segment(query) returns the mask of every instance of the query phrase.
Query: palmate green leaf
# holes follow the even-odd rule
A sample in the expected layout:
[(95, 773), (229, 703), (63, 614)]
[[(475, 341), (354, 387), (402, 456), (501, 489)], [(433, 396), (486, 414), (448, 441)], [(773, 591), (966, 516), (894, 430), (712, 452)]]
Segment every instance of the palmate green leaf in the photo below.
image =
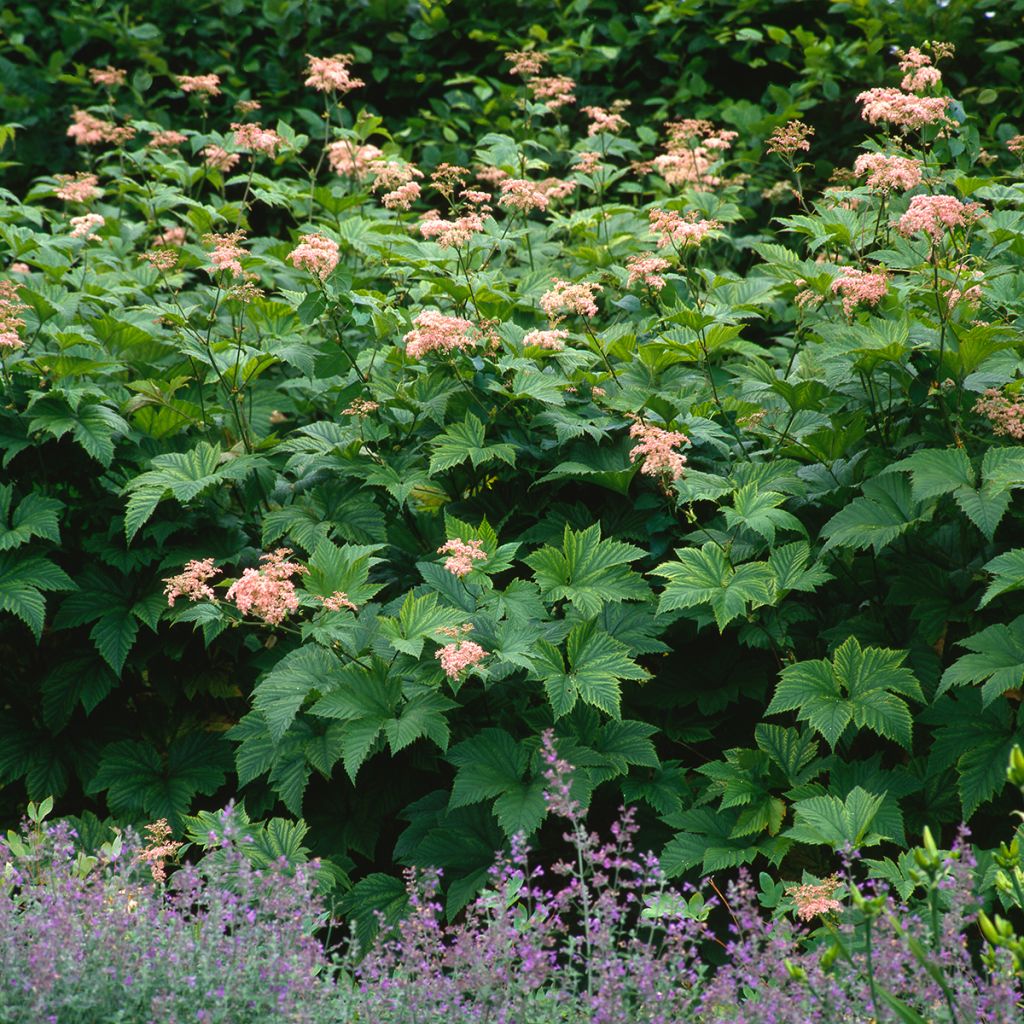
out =
[(642, 549), (619, 541), (601, 538), (601, 528), (599, 523), (581, 531), (574, 531), (566, 524), (561, 549), (548, 545), (523, 559), (534, 571), (534, 577), (546, 601), (568, 600), (583, 616), (592, 617), (598, 614), (605, 604), (647, 599), (650, 592), (643, 579), (629, 568), (629, 563), (644, 556)]
[(467, 413), (464, 422), (451, 424), (434, 442), (434, 451), (431, 457), (429, 471), (432, 476), (469, 460), (474, 468), (496, 460), (504, 461), (510, 465), (515, 466), (515, 450), (512, 445), (504, 443), (486, 443), (483, 423), (471, 413)]
[(989, 561), (982, 569), (993, 577), (979, 604), (979, 609), (985, 607), (996, 597), (1009, 592), (1024, 588), (1024, 548), (1015, 548)]
[(359, 546), (348, 544), (339, 546), (324, 538), (316, 546), (308, 563), (309, 572), (304, 578), (304, 587), (307, 592), (326, 598), (337, 592), (344, 592), (351, 601), (360, 607), (373, 598), (383, 585), (368, 583), (369, 568), (383, 560), (373, 557), (382, 545)]
[(339, 909), (354, 925), (355, 938), (361, 949), (369, 948), (381, 925), (389, 929), (406, 915), (409, 899), (404, 881), (400, 876), (382, 873), (372, 873), (358, 881), (351, 890), (341, 897)]
[(264, 675), (253, 691), (253, 705), (264, 717), (271, 738), (275, 743), (282, 737), (309, 696), (315, 693), (326, 693), (342, 679), (342, 664), (333, 654), (314, 644), (307, 644), (286, 654), (273, 669)]
[(870, 647), (863, 648), (852, 635), (836, 651), (832, 661), (809, 660), (790, 665), (782, 670), (776, 692), (765, 714), (797, 711), (798, 720), (807, 722), (822, 735), (833, 749), (851, 722), (859, 728), (867, 728), (910, 749), (912, 738), (912, 719), (904, 697), (924, 701), (919, 684), (911, 671), (902, 666), (906, 652)]
[(733, 495), (733, 507), (721, 509), (729, 528), (743, 526), (762, 537), (769, 544), (774, 544), (776, 531), (782, 529), (805, 533), (804, 527), (794, 515), (777, 507), (786, 500), (788, 496), (768, 490), (760, 491), (756, 483), (751, 483), (738, 488)]
[(649, 675), (629, 657), (629, 648), (600, 629), (596, 621), (576, 624), (569, 633), (566, 645), (568, 669), (559, 649), (543, 639), (535, 645), (535, 670), (543, 681), (548, 698), (556, 719), (569, 713), (580, 699), (617, 719), (620, 715), (621, 689), (619, 684), (622, 679), (643, 680)]
[(887, 468), (886, 473), (909, 471), (911, 475), (911, 494), (914, 501), (919, 502), (955, 491), (962, 487), (972, 489), (975, 485), (975, 474), (966, 451), (961, 448), (933, 449), (919, 451)]
[(11, 513), (13, 485), (0, 485), (0, 552), (19, 547), (35, 537), (59, 543), (60, 537), (57, 514), (63, 507), (63, 503), (36, 493), (26, 495)]
[(984, 705), (988, 705), (1009, 690), (1020, 689), (1024, 680), (1024, 614), (1007, 624), (997, 623), (956, 643), (972, 652), (961, 657), (944, 672), (937, 695), (941, 695), (953, 687), (981, 683), (981, 694)]
[(805, 541), (797, 541), (792, 543), (774, 547), (769, 554), (768, 564), (774, 579), (776, 594), (784, 594), (789, 591), (794, 591), (810, 593), (834, 577), (819, 565), (809, 565), (811, 558), (810, 545)]
[(152, 468), (131, 480), (124, 490), (128, 497), (125, 519), (125, 535), (129, 544), (142, 526), (149, 520), (159, 503), (168, 496), (185, 505), (207, 491), (230, 480), (239, 481), (255, 469), (257, 462), (255, 456), (242, 456), (224, 459), (219, 446), (202, 441), (188, 452), (171, 452), (155, 456), (150, 464)]
[(728, 561), (720, 545), (712, 541), (699, 548), (680, 549), (676, 551), (678, 561), (664, 563), (654, 570), (655, 574), (667, 578), (668, 582), (659, 600), (659, 613), (706, 604), (710, 605), (720, 632), (736, 618), (746, 614), (750, 609), (774, 602), (774, 576), (767, 562), (749, 562), (734, 568)]
[(823, 552), (835, 547), (844, 547), (856, 550), (872, 547), (877, 554), (895, 539), (921, 519), (923, 511), (922, 505), (913, 499), (910, 484), (904, 476), (894, 474), (878, 477), (865, 483), (862, 488), (863, 494), (848, 504), (823, 527), (820, 535), (826, 539)]
[(75, 441), (91, 456), (105, 467), (109, 467), (114, 458), (114, 437), (131, 432), (128, 423), (114, 410), (98, 403), (81, 404), (74, 411), (56, 397), (48, 397), (33, 405), (33, 418), (29, 424), (29, 432), (44, 431), (59, 439), (69, 432)]
[(749, 836), (733, 836), (741, 812), (736, 809), (723, 810), (700, 806), (669, 816), (668, 825), (679, 830), (664, 848), (659, 858), (662, 868), (668, 877), (678, 876), (699, 865), (704, 874), (752, 863), (758, 856), (764, 856), (771, 864), (778, 864), (793, 844), (785, 835), (773, 836), (764, 835), (757, 839)]
[(504, 832), (509, 836), (519, 832), (529, 835), (538, 827), (547, 812), (543, 796), (544, 784), (542, 779), (526, 780), (524, 776), (529, 762), (528, 749), (503, 730), (491, 727), (453, 747), (448, 753), (448, 760), (457, 767), (448, 807), (454, 809), (494, 798), (494, 811)]
[(872, 829), (885, 795), (870, 794), (859, 786), (851, 790), (844, 800), (834, 796), (812, 797), (794, 802), (795, 824), (785, 833), (789, 839), (805, 843), (828, 845), (835, 849), (847, 846), (858, 848), (876, 845), (890, 837)]
[(230, 761), (225, 744), (218, 737), (204, 733), (191, 733), (173, 742), (164, 756), (147, 741), (125, 740), (115, 742), (104, 747), (98, 770), (89, 783), (88, 792), (95, 794), (106, 791), (108, 804), (115, 814), (133, 816), (144, 814), (152, 818), (166, 817), (175, 829), (180, 828), (194, 795), (210, 795), (223, 783)]
[(937, 698), (927, 717), (935, 729), (928, 764), (929, 774), (936, 775), (951, 765), (958, 774), (958, 788), (965, 821), (970, 818), (981, 804), (989, 800), (1006, 786), (1006, 763), (1014, 743), (1024, 742), (1024, 736), (1014, 720), (1014, 714), (1008, 701), (997, 701), (987, 706), (983, 705), (980, 690), (965, 690)]
[(379, 621), (380, 631), (394, 649), (419, 659), (426, 639), (442, 641), (440, 630), (457, 626), (465, 622), (465, 612), (441, 603), (436, 593), (428, 593), (420, 597), (410, 592), (403, 603), (397, 619), (383, 616)]
[(59, 731), (65, 727), (79, 704), (90, 714), (114, 688), (119, 680), (107, 665), (93, 657), (65, 659), (47, 675), (41, 685), (43, 719), (52, 730)]
[(48, 560), (39, 556), (8, 553), (0, 553), (0, 612), (7, 612), (19, 618), (32, 632), (38, 642), (41, 637), (44, 623), (46, 606), (43, 591), (76, 590), (76, 584), (58, 567)]

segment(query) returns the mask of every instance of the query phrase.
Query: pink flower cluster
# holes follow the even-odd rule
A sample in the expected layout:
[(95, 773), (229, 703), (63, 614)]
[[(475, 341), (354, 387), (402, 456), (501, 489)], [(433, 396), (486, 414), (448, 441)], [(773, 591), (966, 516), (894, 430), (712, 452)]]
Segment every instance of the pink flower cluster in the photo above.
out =
[(166, 880), (166, 870), (165, 861), (169, 858), (173, 858), (183, 844), (170, 838), (172, 833), (171, 827), (166, 819), (161, 818), (154, 823), (145, 826), (144, 830), (147, 834), (146, 846), (138, 852), (137, 858), (149, 866), (153, 881), (159, 884)]
[(154, 247), (167, 246), (171, 246), (180, 247), (184, 245), (186, 240), (186, 229), (182, 226), (174, 226), (167, 229), (159, 235), (155, 236), (152, 243)]
[(308, 62), (307, 71), (308, 75), (303, 84), (320, 92), (335, 92), (344, 94), (365, 85), (364, 81), (350, 75), (350, 67), (354, 60), (351, 54), (338, 54), (328, 57), (318, 57), (307, 54)]
[(234, 582), (226, 593), (226, 600), (233, 601), (243, 616), (251, 613), (270, 625), (277, 625), (290, 613), (297, 610), (299, 603), (292, 577), (309, 572), (303, 565), (286, 560), (292, 550), (288, 548), (281, 548), (271, 553), (261, 555), (259, 569), (250, 568), (243, 571), (242, 577)]
[(661, 257), (651, 254), (634, 254), (627, 259), (628, 285), (641, 281), (650, 288), (657, 290), (664, 288), (666, 281), (659, 273), (671, 265), (669, 261)]
[(435, 652), (435, 657), (441, 662), (441, 667), (449, 679), (456, 680), (466, 670), (480, 663), (489, 653), (474, 641), (463, 639), (445, 645)]
[(363, 419), (380, 408), (379, 403), (373, 400), (356, 397), (349, 404), (346, 408), (342, 410), (342, 415), (353, 415)]
[(659, 236), (658, 247), (663, 248), (671, 245), (677, 248), (699, 246), (711, 231), (722, 229), (721, 223), (715, 220), (704, 219), (695, 210), (682, 215), (675, 211), (652, 209), (649, 214), (651, 230)]
[(436, 241), (441, 248), (461, 247), (467, 244), (474, 235), (483, 231), (484, 226), (482, 217), (474, 212), (463, 215), (451, 221), (444, 219), (437, 211), (431, 210), (424, 214), (420, 222), (419, 229), (422, 236), (426, 239)]
[(674, 450), (678, 446), (688, 443), (689, 439), (682, 433), (667, 430), (636, 420), (630, 428), (630, 437), (640, 442), (628, 453), (632, 462), (642, 458), (641, 473), (650, 476), (668, 476), (674, 481), (683, 476), (686, 456)]
[[(940, 71), (932, 65), (932, 60), (917, 47), (912, 47), (905, 53), (901, 54), (900, 69), (905, 73), (901, 83), (901, 88), (908, 92), (917, 92), (938, 86), (941, 82), (942, 76)], [(940, 49), (939, 56), (947, 55), (953, 51), (947, 44), (939, 44)]]
[(587, 134), (591, 137), (604, 132), (612, 134), (617, 134), (627, 127), (628, 123), (620, 112), (626, 105), (626, 101), (617, 101), (611, 109), (594, 106), (583, 107), (582, 111), (590, 120)]
[(135, 129), (130, 126), (118, 126), (113, 123), (101, 119), (85, 111), (75, 110), (72, 116), (72, 123), (65, 133), (79, 146), (88, 146), (106, 143), (119, 145), (134, 137)]
[(80, 216), (71, 218), (70, 223), (72, 227), (70, 238), (83, 238), (88, 241), (94, 241), (100, 239), (93, 231), (105, 225), (105, 218), (98, 214), (90, 213)]
[(60, 184), (55, 191), (55, 196), (63, 201), (70, 202), (85, 203), (99, 196), (101, 191), (97, 188), (98, 180), (97, 175), (83, 172), (79, 172), (73, 175), (60, 174), (55, 177)]
[(234, 132), (234, 141), (237, 146), (255, 153), (263, 153), (272, 157), (285, 140), (275, 131), (264, 127), (258, 122), (248, 122), (246, 123), (232, 123), (231, 127)]
[(362, 179), (372, 173), (374, 164), (382, 160), (383, 156), (382, 151), (374, 144), (357, 145), (347, 140), (340, 140), (328, 145), (326, 152), (329, 166), (337, 175)]
[(320, 279), (326, 278), (335, 268), (339, 260), (339, 246), (335, 241), (320, 233), (312, 233), (302, 237), (299, 245), (289, 253), (287, 259), (291, 261), (296, 268), (304, 268)]
[(139, 255), (139, 259), (148, 263), (157, 271), (165, 273), (173, 269), (178, 264), (179, 254), (172, 248), (161, 248), (148, 250)]
[(200, 95), (215, 96), (220, 95), (220, 77), (216, 74), (203, 74), (199, 75), (181, 75), (177, 77), (177, 82), (181, 91), (187, 93), (195, 93)]
[(903, 128), (918, 129), (930, 124), (944, 123), (947, 118), (946, 112), (949, 102), (949, 97), (923, 97), (894, 88), (876, 87), (860, 93), (856, 100), (863, 105), (862, 118), (872, 124), (884, 122)]
[(794, 901), (798, 918), (807, 922), (818, 916), (842, 909), (842, 904), (833, 897), (840, 884), (838, 876), (833, 876), (818, 884), (806, 884), (788, 887), (785, 891)]
[(563, 320), (566, 314), (573, 313), (590, 319), (597, 315), (598, 309), (595, 299), (595, 293), (603, 290), (600, 284), (582, 282), (574, 283), (554, 278), (552, 288), (541, 296), (539, 303), (540, 307), (550, 320), (551, 324), (555, 325)]
[(444, 315), (437, 310), (427, 309), (418, 314), (413, 321), (415, 328), (404, 336), (407, 354), (413, 359), (421, 359), (430, 352), (437, 351), (448, 353), (473, 347), (477, 342), (477, 332), (471, 321), (462, 318)]
[(663, 177), (669, 186), (683, 186), (695, 184), (710, 186), (721, 184), (721, 178), (711, 173), (711, 168), (731, 146), (739, 134), (734, 131), (715, 129), (711, 122), (701, 119), (686, 119), (666, 124), (668, 139), (664, 147), (666, 152), (657, 156), (650, 165), (641, 165), (647, 169), (652, 168)]
[(602, 160), (601, 153), (594, 151), (582, 151), (576, 154), (574, 165), (574, 169), (580, 173), (592, 176), (601, 164)]
[(810, 137), (815, 133), (813, 128), (798, 120), (791, 120), (784, 125), (775, 128), (768, 140), (768, 152), (777, 154), (789, 159), (801, 151), (810, 151)]
[(537, 75), (548, 61), (548, 57), (544, 53), (537, 51), (510, 51), (505, 53), (504, 57), (511, 65), (511, 73), (524, 77)]
[(1024, 398), (1009, 398), (997, 389), (988, 389), (974, 407), (975, 412), (988, 418), (996, 435), (1012, 437), (1017, 440), (1024, 440)]
[(536, 76), (529, 79), (526, 84), (531, 95), (534, 99), (544, 103), (549, 110), (556, 111), (562, 107), (577, 102), (574, 92), (576, 84), (575, 80), (565, 75), (555, 76)]
[(518, 210), (524, 213), (537, 209), (546, 210), (549, 203), (549, 198), (543, 187), (533, 182), (523, 179), (507, 178), (500, 183), (501, 196), (498, 201), (499, 205), (506, 209)]
[(459, 578), (465, 577), (473, 570), (475, 561), (487, 559), (488, 555), (482, 548), (482, 541), (477, 539), (466, 541), (456, 538), (448, 541), (437, 549), (437, 553), (450, 555), (444, 562), (444, 568), (453, 575)]
[(373, 192), (383, 192), (381, 202), (388, 209), (397, 209), (408, 210), (421, 195), (421, 187), (415, 179), (422, 179), (423, 173), (412, 164), (380, 159), (371, 162), (368, 169), (374, 178), (372, 188)]
[(89, 77), (94, 84), (99, 85), (111, 90), (125, 84), (127, 72), (123, 69), (119, 69), (109, 65), (104, 68), (93, 68), (89, 70)]
[(12, 350), (23, 347), (24, 343), (19, 334), (20, 328), (24, 327), (25, 321), (19, 316), (28, 306), (19, 299), (18, 293), (22, 285), (16, 282), (4, 279), (0, 284), (0, 351), (5, 349)]
[(941, 241), (944, 229), (951, 230), (957, 227), (968, 227), (984, 215), (978, 203), (964, 203), (950, 195), (919, 195), (912, 198), (908, 209), (900, 218), (897, 226), (900, 233), (908, 237), (919, 232), (926, 232), (936, 244)]
[(192, 602), (204, 599), (215, 601), (216, 596), (208, 581), (220, 571), (215, 567), (213, 557), (201, 560), (192, 560), (187, 563), (180, 574), (164, 579), (166, 585), (164, 592), (170, 608), (178, 597), (185, 597)]
[(349, 599), (347, 593), (340, 591), (336, 591), (326, 597), (317, 595), (317, 599), (321, 602), (325, 610), (336, 612), (347, 609), (353, 612), (357, 612), (358, 608), (356, 604)]
[(173, 148), (182, 144), (187, 141), (187, 136), (179, 131), (173, 130), (161, 130), (159, 131), (151, 132), (151, 137), (147, 145), (149, 148)]
[(205, 165), (223, 173), (228, 173), (241, 161), (238, 153), (230, 153), (222, 147), (214, 144), (209, 144), (200, 151)]
[(881, 271), (869, 272), (850, 267), (843, 269), (840, 274), (831, 284), (831, 289), (834, 294), (842, 295), (842, 302), (844, 313), (851, 318), (857, 305), (861, 303), (875, 307), (888, 292), (888, 275)]
[(859, 176), (867, 175), (867, 186), (876, 191), (887, 193), (894, 189), (906, 191), (919, 185), (922, 180), (922, 165), (919, 160), (897, 155), (888, 155), (880, 153), (863, 153), (857, 157), (854, 166), (855, 173)]
[(236, 278), (242, 276), (243, 268), (240, 261), (247, 253), (238, 244), (244, 237), (244, 232), (237, 230), (229, 233), (214, 233), (208, 234), (203, 237), (204, 244), (214, 246), (211, 255), (211, 266), (206, 268), (208, 273), (214, 275), (222, 271), (228, 271)]
[(568, 331), (559, 329), (539, 330), (528, 331), (523, 338), (524, 347), (532, 346), (555, 351), (561, 351), (564, 347), (564, 341), (569, 335)]

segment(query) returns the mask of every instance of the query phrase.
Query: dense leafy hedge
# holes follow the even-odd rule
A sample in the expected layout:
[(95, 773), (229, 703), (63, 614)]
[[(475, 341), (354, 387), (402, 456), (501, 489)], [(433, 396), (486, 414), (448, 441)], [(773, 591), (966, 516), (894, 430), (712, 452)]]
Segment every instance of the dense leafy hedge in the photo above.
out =
[[(306, 62), (294, 40), (313, 40), (326, 5), (263, 6), (287, 43), (287, 63), (260, 50), (197, 67), (187, 38), (126, 23), (100, 45), (115, 6), (62, 22), (68, 50), (131, 63), (124, 85), (56, 81), (5, 68), (15, 81), (76, 97), (82, 174), (72, 181), (45, 174), (5, 197), (0, 498), (0, 654), (4, 658), (0, 750), (6, 816), (51, 793), (61, 809), (137, 820), (163, 817), (201, 837), (196, 811), (240, 795), (251, 819), (302, 815), (313, 847), (344, 873), (399, 864), (444, 867), (450, 909), (466, 904), (506, 838), (544, 826), (539, 735), (552, 724), (599, 816), (624, 800), (644, 806), (642, 825), (670, 874), (767, 863), (828, 874), (835, 847), (881, 847), (970, 818), (983, 845), (1006, 810), (998, 803), (1024, 679), (1020, 489), (1020, 128), (1008, 82), (1006, 39), (940, 62), (972, 83), (953, 98), (933, 70), (945, 47), (890, 54), (878, 32), (896, 24), (896, 5), (833, 5), (814, 29), (768, 27), (760, 5), (661, 5), (630, 22), (613, 52), (598, 38), (542, 39), (550, 64), (515, 77), (495, 45), (513, 33), (484, 24), (474, 39), (493, 73), (441, 87), (430, 56), (453, 9), (426, 8), (399, 46), (408, 63)], [(616, 107), (603, 69), (638, 65), (684, 36), (699, 54), (667, 93)], [(731, 104), (711, 85), (712, 43), (790, 83)], [(437, 92), (430, 115), (383, 121), (389, 87), (374, 72), (391, 66), (401, 95), (423, 74)], [(401, 901), (401, 884), (378, 872), (356, 887), (352, 907)], [(985, 25), (986, 4), (950, 5), (940, 16), (954, 37)], [(535, 77), (582, 75), (577, 102), (555, 110)], [(216, 32), (212, 8), (200, 10), (203, 45), (255, 35), (259, 17)], [(177, 74), (219, 73), (221, 95), (181, 92)], [(65, 124), (18, 131), (15, 152), (61, 135)], [(558, 14), (570, 28), (597, 9), (575, 4)], [(817, 115), (816, 135), (790, 121), (806, 109)], [(300, 845), (279, 821), (264, 833)], [(32, 24), (31, 10), (14, 8), (8, 23)]]

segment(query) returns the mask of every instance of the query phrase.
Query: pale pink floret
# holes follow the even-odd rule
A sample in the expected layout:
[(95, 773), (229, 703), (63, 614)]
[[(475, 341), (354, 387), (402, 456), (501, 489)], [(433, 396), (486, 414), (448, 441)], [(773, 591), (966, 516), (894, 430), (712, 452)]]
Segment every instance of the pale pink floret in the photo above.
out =
[(461, 578), (469, 574), (474, 569), (473, 562), (480, 560), (486, 560), (488, 556), (486, 552), (482, 550), (482, 541), (477, 539), (466, 541), (457, 538), (448, 541), (436, 550), (438, 554), (446, 554), (450, 556), (444, 561), (444, 568), (454, 576)]
[(104, 68), (93, 68), (89, 70), (89, 77), (94, 84), (102, 86), (108, 89), (113, 89), (119, 87), (125, 83), (127, 72), (123, 69), (116, 68), (109, 65)]
[(532, 330), (526, 333), (523, 339), (524, 348), (531, 346), (554, 351), (561, 351), (564, 347), (564, 341), (569, 335), (568, 331), (560, 329), (552, 329), (550, 330)]
[(182, 92), (211, 96), (220, 95), (220, 76), (213, 73), (197, 75), (181, 75), (177, 77), (177, 83)]
[(916, 47), (912, 47), (906, 53), (901, 54), (900, 68), (905, 74), (901, 82), (901, 88), (908, 92), (916, 92), (935, 87), (941, 82), (942, 76), (940, 71), (932, 65), (932, 59)]
[(470, 348), (477, 344), (477, 332), (471, 321), (462, 318), (443, 315), (438, 310), (428, 309), (418, 314), (413, 321), (415, 328), (404, 336), (407, 354), (413, 359), (421, 359), (430, 352), (435, 351), (446, 353)]
[(186, 597), (191, 603), (205, 599), (216, 601), (216, 596), (208, 581), (220, 571), (215, 567), (213, 557), (201, 560), (192, 560), (187, 563), (180, 574), (164, 579), (166, 585), (164, 592), (170, 608), (178, 597)]
[(867, 175), (866, 183), (869, 188), (885, 193), (895, 189), (906, 191), (919, 185), (922, 180), (922, 163), (917, 159), (894, 155), (887, 155), (880, 153), (863, 153), (857, 157), (854, 166), (855, 173), (859, 176)]
[(597, 315), (598, 309), (595, 299), (595, 293), (603, 290), (600, 284), (582, 282), (574, 283), (554, 278), (552, 288), (539, 299), (539, 306), (553, 324), (560, 322), (568, 312), (588, 318), (592, 318)]
[(139, 255), (139, 259), (148, 263), (156, 270), (166, 273), (177, 265), (179, 256), (174, 248), (160, 248), (158, 249), (151, 249)]
[(357, 397), (352, 399), (348, 406), (342, 410), (342, 415), (353, 415), (363, 419), (380, 408), (380, 404), (373, 400)]
[(574, 169), (578, 172), (592, 176), (602, 163), (602, 157), (600, 153), (595, 151), (582, 151), (576, 154), (574, 162)]
[(549, 201), (558, 201), (568, 197), (576, 191), (577, 182), (555, 178), (547, 178), (537, 184), (537, 188), (544, 194)]
[(287, 548), (281, 548), (271, 553), (260, 555), (261, 568), (244, 570), (242, 577), (233, 583), (226, 594), (226, 600), (233, 601), (243, 616), (251, 613), (270, 625), (277, 625), (290, 613), (297, 611), (299, 600), (291, 577), (309, 572), (303, 565), (286, 560), (291, 551)]
[(863, 105), (862, 118), (872, 124), (883, 122), (906, 128), (918, 129), (927, 125), (945, 122), (947, 118), (946, 111), (950, 101), (948, 97), (925, 97), (907, 93), (895, 88), (877, 87), (858, 94), (857, 101)]
[(477, 213), (469, 213), (450, 221), (446, 220), (436, 211), (431, 210), (424, 214), (420, 221), (419, 228), (421, 235), (426, 239), (436, 241), (441, 248), (459, 248), (465, 245), (477, 234), (483, 231), (484, 225), (482, 217)]
[(548, 196), (540, 185), (524, 179), (507, 178), (500, 183), (501, 196), (498, 201), (499, 205), (507, 209), (518, 210), (525, 213), (535, 209), (546, 210), (549, 202)]
[(31, 268), (26, 264), (22, 262), (13, 262), (8, 268), (11, 273), (26, 274), (31, 273)]
[(908, 237), (919, 232), (924, 232), (930, 235), (935, 243), (941, 241), (944, 230), (951, 230), (957, 227), (967, 227), (984, 215), (978, 203), (964, 203), (950, 195), (920, 195), (912, 198), (908, 209), (900, 218), (897, 226), (900, 233)]
[(606, 132), (612, 134), (616, 134), (628, 127), (628, 123), (614, 107), (611, 110), (596, 106), (582, 107), (582, 111), (590, 120), (588, 127), (588, 136), (592, 137), (600, 133)]
[(306, 269), (315, 276), (322, 279), (327, 277), (335, 268), (339, 260), (339, 247), (337, 243), (321, 233), (313, 233), (303, 236), (299, 245), (289, 253), (287, 259), (291, 261), (296, 268)]
[(207, 272), (213, 275), (223, 271), (230, 272), (234, 278), (240, 277), (243, 273), (241, 260), (246, 254), (245, 250), (240, 247), (238, 243), (244, 238), (244, 232), (238, 230), (223, 234), (213, 233), (203, 236), (203, 243), (214, 246), (211, 255), (211, 266), (207, 267)]
[(861, 303), (875, 307), (888, 292), (888, 276), (882, 271), (868, 272), (853, 268), (844, 268), (831, 285), (831, 289), (834, 294), (842, 295), (842, 303), (844, 312), (848, 317), (852, 316), (856, 306)]
[(769, 152), (781, 155), (790, 159), (801, 151), (810, 151), (810, 137), (815, 133), (813, 128), (798, 120), (792, 120), (781, 126), (775, 128), (769, 139), (767, 148)]
[(363, 178), (374, 172), (374, 163), (383, 161), (383, 153), (377, 146), (370, 144), (358, 146), (346, 140), (339, 140), (329, 145), (326, 150), (328, 163), (334, 172), (341, 176)]
[(61, 184), (55, 191), (55, 196), (63, 201), (85, 203), (99, 196), (101, 191), (97, 188), (98, 180), (96, 175), (83, 172), (79, 172), (74, 175), (58, 174), (55, 179)]
[(666, 281), (659, 273), (671, 265), (667, 259), (651, 254), (635, 254), (627, 259), (628, 285), (641, 281), (650, 288), (658, 290), (664, 288)]
[(548, 57), (544, 53), (536, 51), (511, 51), (505, 53), (504, 57), (511, 65), (511, 73), (525, 77), (538, 74), (548, 61)]
[(441, 666), (448, 678), (453, 680), (458, 679), (462, 672), (476, 665), (489, 655), (477, 642), (469, 640), (459, 640), (444, 646), (435, 652), (435, 658), (440, 659)]
[(152, 246), (159, 247), (169, 246), (180, 247), (184, 245), (186, 240), (186, 229), (182, 226), (172, 226), (153, 238)]
[(88, 241), (98, 240), (99, 236), (92, 232), (105, 224), (105, 219), (102, 215), (91, 213), (71, 218), (70, 223), (72, 227), (70, 238), (83, 238)]
[[(0, 349), (7, 349), (14, 350), (24, 346), (24, 342), (19, 334), (19, 330), (25, 326), (25, 321), (18, 315), (29, 307), (19, 299), (19, 291), (23, 286), (19, 283), (4, 279), (0, 284)], [(14, 271), (16, 264), (9, 268)]]
[(355, 58), (350, 54), (338, 54), (328, 57), (319, 57), (307, 54), (308, 62), (307, 71), (308, 75), (303, 84), (320, 92), (337, 92), (343, 94), (365, 85), (364, 81), (351, 75), (350, 68)]
[(132, 138), (136, 130), (130, 126), (118, 126), (113, 123), (101, 119), (85, 111), (75, 110), (72, 116), (72, 122), (65, 134), (74, 140), (76, 145), (87, 146), (109, 143), (120, 144)]
[(264, 127), (258, 122), (248, 122), (246, 123), (232, 123), (231, 127), (234, 132), (234, 141), (237, 146), (255, 153), (263, 153), (272, 157), (278, 148), (283, 145), (284, 139), (275, 131)]
[(662, 248), (672, 245), (678, 247), (690, 247), (699, 246), (712, 231), (719, 230), (722, 226), (720, 222), (702, 218), (698, 213), (691, 211), (684, 216), (675, 211), (654, 209), (649, 212), (650, 229), (659, 236), (658, 247)]
[(385, 208), (392, 210), (409, 210), (413, 204), (421, 197), (421, 187), (416, 181), (409, 181), (395, 189), (386, 193), (381, 196), (381, 201)]
[(788, 887), (785, 891), (794, 901), (798, 917), (804, 921), (841, 909), (842, 904), (833, 897), (839, 887), (840, 882), (838, 876), (833, 876), (818, 884), (807, 884)]
[(996, 389), (987, 389), (974, 407), (975, 412), (986, 417), (991, 422), (994, 434), (1001, 436), (1008, 436), (1018, 440), (1024, 440), (1024, 399), (1008, 397)]
[(151, 148), (173, 148), (182, 144), (187, 141), (187, 136), (180, 132), (175, 130), (163, 130), (152, 132), (147, 146)]
[(533, 77), (527, 81), (527, 87), (534, 99), (544, 103), (550, 110), (555, 111), (566, 105), (576, 103), (576, 98), (574, 92), (576, 83), (571, 77), (560, 75), (559, 76)]
[(630, 437), (640, 442), (629, 452), (630, 460), (635, 462), (642, 458), (641, 473), (650, 476), (668, 476), (674, 481), (683, 476), (686, 456), (674, 450), (678, 446), (688, 443), (689, 439), (680, 432), (669, 431), (636, 420), (630, 428)]
[(214, 144), (210, 144), (204, 147), (201, 151), (204, 163), (208, 167), (224, 173), (230, 172), (240, 161), (240, 155), (236, 153), (230, 153), (222, 147)]
[(166, 860), (174, 857), (183, 844), (178, 841), (171, 840), (171, 829), (166, 819), (161, 819), (144, 827), (147, 837), (146, 845), (137, 855), (137, 859), (148, 864), (153, 881), (159, 884), (166, 880)]
[(335, 591), (331, 595), (324, 597), (318, 595), (318, 599), (322, 604), (325, 610), (337, 612), (343, 609), (347, 609), (353, 612), (357, 612), (358, 608), (356, 604), (349, 599), (347, 593), (340, 591)]

